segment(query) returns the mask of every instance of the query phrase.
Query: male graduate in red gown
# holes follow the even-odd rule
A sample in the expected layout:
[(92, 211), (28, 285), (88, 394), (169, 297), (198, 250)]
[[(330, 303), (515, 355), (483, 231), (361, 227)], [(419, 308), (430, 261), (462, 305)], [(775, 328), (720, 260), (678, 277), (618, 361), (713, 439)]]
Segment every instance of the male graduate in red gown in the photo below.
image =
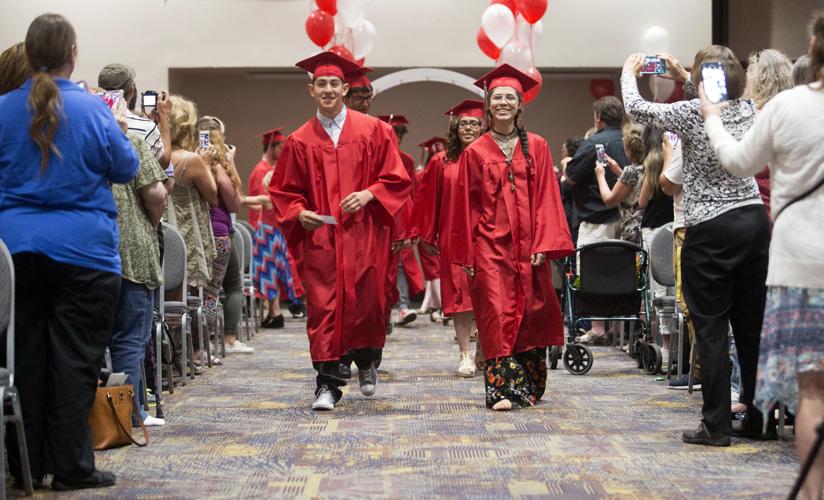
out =
[(560, 308), (552, 283), (548, 260), (571, 255), (573, 247), (547, 142), (542, 137), (527, 132), (521, 119), (524, 92), (538, 84), (535, 80), (505, 63), (481, 78), (476, 84), (487, 91), (486, 104), (490, 130), (470, 145), (461, 156), (453, 210), (454, 214), (447, 254), (452, 263), (464, 266), (471, 277), (471, 297), (485, 360), (486, 405), (495, 411), (534, 405), (543, 395), (546, 384), (546, 347), (563, 344), (563, 327)]
[[(424, 291), (424, 279), (419, 265), (412, 248), (412, 239), (416, 236), (413, 231), (412, 214), (414, 207), (414, 195), (416, 183), (414, 157), (399, 149), (404, 166), (413, 182), (413, 186), (409, 201), (397, 219), (395, 229), (396, 239), (402, 241), (399, 252), (397, 268), (392, 276), (397, 284), (396, 304), (399, 310), (397, 325), (402, 326), (408, 325), (417, 318), (417, 311), (410, 308), (410, 298)], [(403, 115), (381, 115), (377, 117), (393, 128), (399, 147), (407, 130), (408, 121)]]
[(389, 271), (392, 229), (395, 217), (407, 200), (411, 184), (391, 136), (378, 120), (345, 107), (342, 100), (349, 87), (344, 76), (359, 69), (357, 65), (331, 52), (324, 52), (296, 64), (313, 75), (307, 90), (317, 103), (317, 114), (288, 137), (269, 188), (279, 223), (290, 244), (303, 241), (304, 262), (302, 272), (309, 310), (307, 328), (313, 364), (318, 373), (313, 410), (331, 410), (341, 397), (340, 387), (346, 383), (340, 376), (340, 356), (350, 353), (359, 369), (358, 377), (361, 392), (368, 397), (374, 393), (378, 378), (374, 362), (384, 345), (386, 334), (386, 277)]
[[(281, 131), (284, 127), (277, 127), (261, 133), (256, 136), (262, 140), (263, 153), (261, 159), (253, 169), (248, 180), (248, 191), (249, 196), (268, 194), (268, 189), (265, 193), (263, 182), (267, 174), (272, 171), (279, 157), (286, 138)], [(305, 293), (298, 271), (301, 261), (301, 245), (289, 247), (287, 256), (290, 267), (296, 301), (289, 304), (289, 309), (293, 317), (300, 318), (305, 317), (305, 306), (301, 300)], [(257, 230), (262, 220), (267, 218), (269, 225), (273, 223), (273, 212), (262, 207), (249, 207), (248, 222)], [(262, 324), (263, 327), (277, 327), (274, 303), (270, 303), (267, 317)], [(279, 297), (289, 297), (283, 282), (279, 283), (280, 291)], [(258, 297), (263, 298), (256, 287), (255, 293)], [(280, 327), (284, 326), (281, 319)], [(265, 237), (260, 241), (266, 241)]]

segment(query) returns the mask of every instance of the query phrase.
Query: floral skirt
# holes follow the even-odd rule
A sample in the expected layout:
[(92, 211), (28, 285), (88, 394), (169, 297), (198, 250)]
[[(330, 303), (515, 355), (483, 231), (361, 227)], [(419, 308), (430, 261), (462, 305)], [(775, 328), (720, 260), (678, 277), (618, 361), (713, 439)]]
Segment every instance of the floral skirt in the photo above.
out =
[(813, 288), (769, 287), (761, 336), (755, 403), (765, 414), (777, 402), (783, 402), (791, 413), (796, 413), (798, 404), (798, 394), (797, 375), (804, 372), (824, 372), (824, 289)]
[(513, 408), (521, 408), (535, 405), (545, 392), (547, 376), (547, 348), (537, 348), (510, 356), (490, 359), (485, 361), (485, 372), (486, 404), (489, 409), (498, 402), (504, 399), (510, 400)]
[(288, 252), (286, 240), (279, 229), (261, 223), (254, 235), (254, 243), (252, 269), (253, 278), (257, 291), (267, 300), (275, 300), (278, 296), (278, 279), (283, 285), (291, 302), (296, 301), (295, 288), (288, 257)]

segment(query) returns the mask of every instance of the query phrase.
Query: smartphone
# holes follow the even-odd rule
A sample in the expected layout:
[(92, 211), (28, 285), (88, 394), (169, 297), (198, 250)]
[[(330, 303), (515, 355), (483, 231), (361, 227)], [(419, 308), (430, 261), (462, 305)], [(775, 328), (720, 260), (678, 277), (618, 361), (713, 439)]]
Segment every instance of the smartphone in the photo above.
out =
[(726, 82), (726, 78), (723, 64), (719, 62), (708, 62), (702, 64), (702, 77), (705, 94), (710, 102), (716, 104), (728, 99), (728, 94)]
[(670, 145), (674, 147), (676, 146), (679, 140), (678, 135), (672, 132), (666, 131), (663, 134), (666, 138)]
[(603, 164), (607, 164), (606, 158), (606, 154), (605, 149), (603, 144), (597, 144), (595, 145), (596, 153), (596, 159), (597, 163)]
[(210, 132), (208, 131), (199, 131), (199, 149), (204, 149), (209, 148), (210, 144)]
[(156, 91), (146, 90), (142, 95), (141, 100), (141, 104), (144, 110), (147, 108), (151, 108), (156, 107), (157, 103), (157, 98), (158, 94)]
[(644, 62), (641, 70), (641, 74), (652, 74), (659, 75), (667, 73), (666, 62), (658, 56), (645, 56)]
[(115, 91), (105, 91), (96, 95), (100, 96), (110, 109), (115, 110), (118, 104), (123, 97), (123, 90), (117, 90)]

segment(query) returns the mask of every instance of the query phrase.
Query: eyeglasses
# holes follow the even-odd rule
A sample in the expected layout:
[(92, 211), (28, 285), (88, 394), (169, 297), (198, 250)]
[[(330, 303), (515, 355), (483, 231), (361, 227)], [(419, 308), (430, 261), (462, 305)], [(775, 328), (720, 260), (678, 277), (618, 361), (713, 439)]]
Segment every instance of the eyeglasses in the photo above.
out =
[(351, 101), (356, 103), (365, 102), (370, 102), (374, 99), (374, 94), (366, 94), (364, 95), (352, 95), (350, 98)]
[(480, 128), (481, 126), (481, 122), (476, 120), (462, 120), (458, 122), (458, 128)]

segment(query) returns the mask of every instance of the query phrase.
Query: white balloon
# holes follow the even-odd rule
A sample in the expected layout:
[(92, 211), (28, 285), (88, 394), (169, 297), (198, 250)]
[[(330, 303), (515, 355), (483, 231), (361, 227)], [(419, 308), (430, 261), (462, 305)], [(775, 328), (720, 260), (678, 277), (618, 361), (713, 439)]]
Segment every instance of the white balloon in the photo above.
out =
[(669, 49), (669, 34), (665, 29), (659, 26), (652, 26), (645, 31), (642, 38), (644, 51), (648, 54), (653, 54), (663, 52), (667, 52)]
[(338, 12), (341, 16), (346, 26), (351, 27), (355, 25), (359, 21), (364, 18), (369, 0), (338, 0), (337, 5)]
[(531, 46), (532, 48), (536, 47), (543, 34), (544, 26), (542, 20), (539, 20), (531, 26)]
[(501, 4), (493, 4), (488, 7), (483, 14), (481, 23), (484, 31), (488, 38), (499, 48), (504, 46), (513, 36), (515, 28), (515, 20), (511, 10), (507, 7)]
[(649, 79), (649, 85), (653, 95), (653, 101), (661, 103), (666, 102), (670, 97), (675, 89), (675, 81), (671, 79), (663, 78), (657, 75), (651, 75)]
[(500, 64), (506, 63), (526, 73), (533, 65), (531, 49), (524, 44), (517, 40), (512, 40), (503, 47), (498, 62)]
[(352, 27), (353, 44), (354, 50), (353, 54), (356, 60), (366, 57), (373, 49), (375, 45), (375, 41), (377, 34), (374, 25), (366, 19), (362, 19)]
[(516, 17), (516, 25), (515, 29), (516, 37), (519, 41), (527, 45), (531, 43), (530, 25), (529, 24), (520, 13)]

